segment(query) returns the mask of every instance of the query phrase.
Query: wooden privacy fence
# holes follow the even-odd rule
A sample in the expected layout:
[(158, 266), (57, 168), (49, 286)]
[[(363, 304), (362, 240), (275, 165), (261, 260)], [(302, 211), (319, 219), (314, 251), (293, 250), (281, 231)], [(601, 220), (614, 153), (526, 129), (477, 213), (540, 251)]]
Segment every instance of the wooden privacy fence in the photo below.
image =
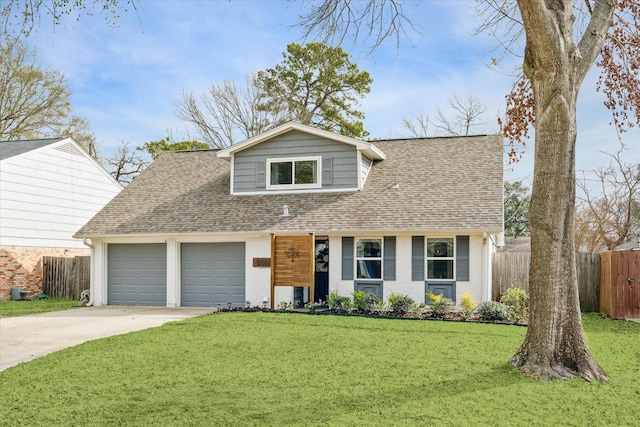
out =
[[(502, 252), (496, 252), (493, 258), (493, 269), (492, 300), (499, 300), (502, 294), (512, 285), (525, 289), (528, 293), (530, 253)], [(600, 254), (594, 253), (576, 253), (576, 264), (581, 311), (586, 312), (598, 312), (600, 303)]]
[(611, 251), (602, 253), (601, 266), (601, 312), (606, 314), (615, 319), (635, 319), (640, 318), (640, 251)]
[(43, 278), (42, 289), (45, 294), (52, 298), (65, 298), (78, 300), (82, 291), (89, 288), (90, 284), (90, 256), (79, 256), (72, 258), (44, 256), (42, 264), (43, 268)]

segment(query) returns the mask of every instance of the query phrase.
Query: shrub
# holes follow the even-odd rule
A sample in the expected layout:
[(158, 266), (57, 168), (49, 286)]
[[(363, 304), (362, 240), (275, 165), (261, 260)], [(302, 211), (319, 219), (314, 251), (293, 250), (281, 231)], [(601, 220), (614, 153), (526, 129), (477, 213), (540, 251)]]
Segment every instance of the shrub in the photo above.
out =
[(488, 321), (499, 321), (508, 320), (511, 316), (509, 307), (499, 302), (495, 301), (484, 301), (477, 306), (477, 311), (481, 319)]
[(315, 313), (316, 309), (321, 307), (323, 304), (322, 300), (317, 301), (319, 302), (308, 301), (310, 302), (305, 303), (304, 307), (308, 309), (310, 312)]
[(447, 313), (455, 304), (451, 299), (444, 297), (434, 302), (432, 301), (430, 305), (432, 312), (436, 315), (441, 316)]
[(388, 300), (390, 311), (403, 314), (409, 311), (411, 307), (414, 303), (414, 300), (408, 296), (398, 293), (391, 293)]
[(353, 304), (355, 309), (361, 310), (365, 310), (364, 298), (366, 294), (364, 291), (355, 291), (352, 293), (353, 299)]
[(513, 319), (517, 322), (523, 318), (526, 318), (528, 314), (528, 296), (525, 290), (512, 285), (501, 297), (500, 302), (504, 304), (510, 308)]
[(370, 311), (379, 306), (383, 303), (382, 299), (378, 297), (375, 293), (366, 293), (364, 298), (364, 302), (365, 310)]
[(430, 300), (430, 306), (433, 313), (438, 316), (441, 316), (447, 313), (455, 304), (451, 299), (445, 297), (441, 294), (435, 295), (430, 291), (425, 294)]
[(460, 304), (462, 308), (464, 317), (467, 318), (470, 316), (477, 306), (477, 304), (474, 299), (472, 295), (467, 292), (465, 292), (462, 297), (461, 300)]
[(329, 309), (334, 310), (350, 310), (353, 306), (350, 298), (346, 297), (340, 296), (337, 291), (333, 290), (327, 297), (327, 301), (326, 302)]
[(289, 301), (280, 301), (278, 305), (279, 309), (282, 310), (289, 310), (295, 308), (296, 304), (296, 303)]
[(376, 294), (372, 293), (366, 293), (363, 291), (355, 291), (352, 293), (353, 297), (353, 302), (354, 308), (364, 311), (371, 311), (376, 306), (380, 305), (382, 302), (380, 298)]

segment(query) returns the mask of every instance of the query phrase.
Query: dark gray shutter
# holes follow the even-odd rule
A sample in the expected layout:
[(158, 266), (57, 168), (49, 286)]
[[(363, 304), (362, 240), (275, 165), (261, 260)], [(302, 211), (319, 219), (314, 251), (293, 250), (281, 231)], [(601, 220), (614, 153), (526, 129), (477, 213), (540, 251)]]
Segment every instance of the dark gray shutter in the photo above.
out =
[(412, 236), (412, 281), (421, 281), (425, 280), (425, 270), (424, 272), (425, 264), (425, 245), (423, 236)]
[(264, 162), (256, 162), (256, 188), (266, 188), (266, 163)]
[(333, 159), (323, 159), (322, 162), (322, 185), (330, 185), (333, 183), (332, 162)]
[(384, 238), (383, 253), (383, 280), (396, 280), (396, 236), (389, 236)]
[(342, 280), (353, 280), (354, 276), (354, 237), (342, 237)]
[(469, 236), (456, 236), (456, 281), (469, 281)]

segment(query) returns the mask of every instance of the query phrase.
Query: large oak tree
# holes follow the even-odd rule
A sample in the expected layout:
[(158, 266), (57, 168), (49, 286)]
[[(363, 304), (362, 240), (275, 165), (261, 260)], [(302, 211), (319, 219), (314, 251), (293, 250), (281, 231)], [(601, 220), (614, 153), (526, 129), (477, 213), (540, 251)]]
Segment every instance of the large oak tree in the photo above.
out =
[[(508, 117), (503, 125), (505, 135), (515, 140), (522, 140), (530, 125), (535, 125), (534, 180), (529, 214), (532, 246), (530, 278), (531, 309), (527, 333), (523, 343), (511, 360), (513, 365), (527, 374), (544, 379), (578, 377), (586, 379), (607, 380), (607, 375), (590, 354), (583, 334), (579, 304), (574, 249), (576, 114), (577, 96), (586, 75), (596, 61), (603, 71), (599, 87), (607, 97), (606, 105), (614, 111), (614, 121), (620, 128), (640, 120), (640, 3), (633, 0), (585, 0), (581, 2), (566, 0), (519, 0), (515, 3), (493, 0), (484, 0), (487, 11), (484, 26), (499, 25), (506, 22), (507, 34), (523, 34), (526, 38), (522, 68), (523, 78), (509, 97)], [(323, 0), (315, 3), (301, 22), (310, 34), (319, 32), (329, 39), (337, 34), (340, 40), (348, 33), (373, 37), (373, 47), (377, 46), (389, 35), (399, 36), (412, 21), (404, 15), (400, 0), (370, 0), (357, 5), (351, 0)], [(506, 40), (504, 45), (509, 49), (517, 45)]]

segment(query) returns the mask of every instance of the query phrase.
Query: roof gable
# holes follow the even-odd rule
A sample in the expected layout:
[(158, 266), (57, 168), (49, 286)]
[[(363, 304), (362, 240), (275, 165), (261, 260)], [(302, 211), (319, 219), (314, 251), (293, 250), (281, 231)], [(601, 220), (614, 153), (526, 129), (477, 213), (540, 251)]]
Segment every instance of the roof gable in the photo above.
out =
[(374, 160), (384, 160), (387, 156), (374, 145), (369, 142), (359, 140), (317, 128), (304, 125), (294, 122), (290, 122), (272, 129), (242, 142), (221, 150), (217, 153), (218, 157), (228, 159), (232, 158), (235, 153), (244, 150), (271, 139), (279, 135), (295, 130), (335, 141), (354, 146), (358, 151), (362, 151), (370, 158)]
[(62, 141), (67, 138), (51, 138), (53, 139), (29, 140), (6, 141), (0, 142), (0, 161), (36, 150)]

